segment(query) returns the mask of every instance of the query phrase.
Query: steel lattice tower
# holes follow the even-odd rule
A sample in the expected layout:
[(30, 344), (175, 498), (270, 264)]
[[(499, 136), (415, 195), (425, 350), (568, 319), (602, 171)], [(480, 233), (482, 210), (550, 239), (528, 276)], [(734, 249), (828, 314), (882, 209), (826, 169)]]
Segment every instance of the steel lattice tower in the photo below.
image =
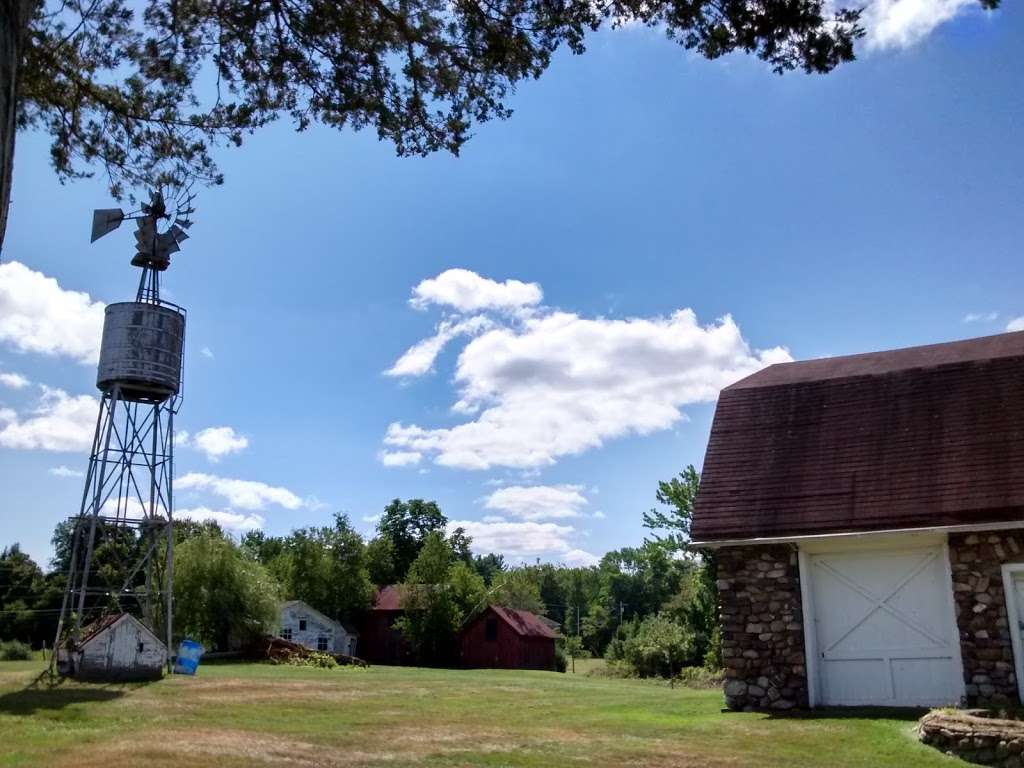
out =
[[(190, 225), (191, 195), (185, 192), (178, 198), (175, 213), (169, 213), (163, 197), (158, 191), (136, 216), (117, 209), (95, 211), (92, 241), (117, 227), (126, 217), (137, 220), (137, 249), (131, 263), (142, 270), (135, 300), (106, 306), (97, 382), (101, 397), (79, 513), (68, 522), (72, 531), (67, 581), (54, 648), (63, 652), (62, 673), (74, 673), (73, 657), (84, 626), (113, 612), (133, 613), (166, 642), (169, 660), (173, 637), (173, 512), (174, 418), (180, 405), (185, 321), (185, 310), (160, 298), (160, 278)], [(157, 230), (164, 220), (174, 222), (163, 235)]]

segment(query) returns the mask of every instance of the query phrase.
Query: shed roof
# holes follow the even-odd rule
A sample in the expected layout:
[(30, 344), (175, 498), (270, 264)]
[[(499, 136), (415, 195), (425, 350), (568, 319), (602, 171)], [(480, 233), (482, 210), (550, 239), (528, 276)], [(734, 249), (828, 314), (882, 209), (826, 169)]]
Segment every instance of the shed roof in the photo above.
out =
[(557, 635), (540, 617), (533, 613), (528, 611), (508, 608), (491, 604), (490, 609), (509, 625), (521, 636), (556, 639)]
[(1024, 331), (943, 344), (771, 366), (723, 390), (717, 406), (693, 515), (692, 538), (701, 542), (1024, 521)]

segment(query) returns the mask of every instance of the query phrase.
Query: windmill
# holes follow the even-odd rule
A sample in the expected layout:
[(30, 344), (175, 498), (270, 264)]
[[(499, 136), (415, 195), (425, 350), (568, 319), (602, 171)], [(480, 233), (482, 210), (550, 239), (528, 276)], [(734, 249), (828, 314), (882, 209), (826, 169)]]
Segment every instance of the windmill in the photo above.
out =
[(106, 306), (97, 378), (101, 399), (79, 513), (68, 521), (71, 537), (67, 582), (55, 643), (54, 663), (60, 673), (97, 679), (126, 679), (138, 659), (110, 657), (102, 664), (91, 658), (84, 647), (83, 629), (95, 628), (115, 614), (129, 613), (139, 618), (152, 638), (161, 638), (163, 660), (168, 660), (173, 637), (173, 513), (174, 419), (180, 404), (186, 310), (160, 298), (160, 275), (169, 267), (171, 255), (179, 251), (191, 228), (194, 196), (188, 187), (164, 197), (163, 190), (154, 191), (148, 203), (127, 214), (118, 208), (94, 211), (91, 242), (117, 229), (125, 219), (136, 221), (135, 250), (130, 263), (142, 270), (135, 300)]

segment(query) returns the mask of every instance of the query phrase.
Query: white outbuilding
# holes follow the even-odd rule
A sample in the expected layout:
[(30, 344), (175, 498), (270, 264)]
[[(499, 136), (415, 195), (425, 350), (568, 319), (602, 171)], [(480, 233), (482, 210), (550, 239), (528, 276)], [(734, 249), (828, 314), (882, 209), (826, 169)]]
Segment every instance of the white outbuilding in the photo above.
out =
[(355, 655), (358, 634), (341, 623), (328, 617), (300, 600), (290, 600), (281, 605), (279, 636), (283, 639), (302, 645), (313, 650), (331, 653)]
[(76, 645), (58, 651), (58, 665), (62, 674), (69, 675), (76, 679), (94, 681), (126, 681), (160, 679), (167, 661), (167, 648), (148, 627), (132, 615), (123, 613), (107, 616), (85, 627)]

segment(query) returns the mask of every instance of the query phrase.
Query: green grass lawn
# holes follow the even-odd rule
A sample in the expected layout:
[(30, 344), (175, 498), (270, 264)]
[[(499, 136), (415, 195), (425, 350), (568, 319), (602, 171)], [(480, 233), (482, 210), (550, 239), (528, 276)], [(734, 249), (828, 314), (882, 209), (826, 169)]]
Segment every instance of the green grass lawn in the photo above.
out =
[(917, 743), (913, 733), (916, 713), (825, 712), (801, 717), (722, 713), (720, 692), (692, 690), (642, 681), (518, 671), (454, 671), (384, 667), (326, 670), (247, 664), (205, 664), (196, 678), (177, 677), (146, 685), (62, 685), (29, 687), (43, 667), (37, 661), (0, 663), (0, 766), (239, 766), (262, 765), (313, 766), (543, 766), (579, 764), (606, 766), (865, 766), (952, 766), (959, 763)]

